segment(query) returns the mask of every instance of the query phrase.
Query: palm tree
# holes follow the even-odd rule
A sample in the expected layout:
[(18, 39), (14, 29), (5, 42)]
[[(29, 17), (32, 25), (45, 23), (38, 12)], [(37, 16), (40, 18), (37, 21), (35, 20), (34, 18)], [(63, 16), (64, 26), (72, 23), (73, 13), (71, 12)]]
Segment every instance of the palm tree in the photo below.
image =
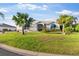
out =
[(0, 16), (4, 19), (4, 14), (0, 12)]
[(12, 19), (16, 22), (16, 25), (22, 26), (22, 33), (24, 36), (24, 29), (29, 29), (30, 26), (34, 19), (30, 17), (29, 16), (26, 12), (26, 14), (24, 13), (17, 12), (17, 15), (14, 15)]
[[(1, 11), (0, 14), (0, 15), (4, 20), (4, 15)], [(4, 33), (4, 29), (2, 32)]]
[[(58, 20), (56, 21), (61, 25), (63, 25), (62, 31), (63, 29), (64, 30), (64, 27), (67, 27), (72, 26), (73, 21), (75, 21), (75, 17), (70, 15), (60, 15)], [(64, 31), (63, 31), (63, 32), (64, 32)]]

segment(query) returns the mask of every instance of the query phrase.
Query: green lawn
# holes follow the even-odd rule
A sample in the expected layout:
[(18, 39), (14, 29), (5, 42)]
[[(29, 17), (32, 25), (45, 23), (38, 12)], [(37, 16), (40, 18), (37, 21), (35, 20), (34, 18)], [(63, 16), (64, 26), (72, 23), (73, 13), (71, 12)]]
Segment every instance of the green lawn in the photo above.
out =
[(22, 33), (14, 32), (8, 32), (10, 33), (0, 34), (0, 43), (8, 44), (8, 45), (23, 49), (31, 50), (34, 51), (43, 52), (57, 54), (73, 55), (79, 55), (79, 33), (73, 33), (69, 35), (57, 34), (50, 33), (36, 32), (31, 32), (27, 33), (24, 35), (20, 34)]

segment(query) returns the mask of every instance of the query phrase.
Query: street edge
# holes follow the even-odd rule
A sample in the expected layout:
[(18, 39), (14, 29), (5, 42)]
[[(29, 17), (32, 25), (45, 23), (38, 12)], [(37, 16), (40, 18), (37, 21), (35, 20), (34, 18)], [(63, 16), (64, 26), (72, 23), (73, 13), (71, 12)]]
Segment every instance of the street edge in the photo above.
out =
[(55, 54), (51, 54), (38, 52), (31, 51), (22, 49), (17, 48), (4, 44), (0, 44), (0, 48), (4, 49), (11, 52), (19, 54), (25, 56), (27, 56), (28, 53), (28, 56), (61, 56), (63, 55)]

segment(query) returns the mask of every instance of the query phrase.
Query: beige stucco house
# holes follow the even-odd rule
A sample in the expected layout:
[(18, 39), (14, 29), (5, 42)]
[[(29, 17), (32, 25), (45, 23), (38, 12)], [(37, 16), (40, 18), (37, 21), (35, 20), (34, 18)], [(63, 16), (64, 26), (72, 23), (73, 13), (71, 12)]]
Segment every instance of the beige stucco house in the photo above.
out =
[[(51, 29), (51, 25), (54, 25), (52, 24), (56, 25), (56, 29), (59, 29), (59, 24), (58, 24), (54, 21), (34, 21), (31, 25), (28, 31), (27, 29), (24, 30), (28, 32), (31, 31), (39, 31), (40, 30), (41, 31), (45, 26), (47, 30), (50, 30)], [(22, 31), (22, 27), (17, 26), (17, 31), (21, 32)]]

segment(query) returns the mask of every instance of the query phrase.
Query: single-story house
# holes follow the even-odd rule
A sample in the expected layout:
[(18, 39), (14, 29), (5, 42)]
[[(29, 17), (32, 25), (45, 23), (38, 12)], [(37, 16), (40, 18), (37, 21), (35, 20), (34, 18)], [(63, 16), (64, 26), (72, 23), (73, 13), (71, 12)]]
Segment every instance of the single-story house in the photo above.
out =
[[(60, 26), (56, 21), (56, 19), (48, 19), (46, 20), (47, 19), (40, 21), (41, 20), (37, 20), (32, 23), (28, 31), (27, 29), (24, 30), (28, 32), (31, 31), (42, 31), (44, 29), (49, 30), (49, 31), (54, 29), (59, 30), (60, 30)], [(17, 26), (17, 31), (21, 32), (22, 31), (22, 27)], [(76, 22), (78, 22), (75, 24), (79, 24), (79, 23), (78, 19)], [(75, 23), (74, 21), (73, 24)], [(63, 27), (64, 27), (64, 26), (63, 25)]]
[[(55, 29), (61, 29), (59, 27), (59, 23), (58, 25), (55, 21), (34, 21), (31, 25), (29, 29), (29, 30), (26, 29), (25, 31), (42, 31), (44, 28), (48, 30)], [(21, 32), (22, 31), (22, 27), (17, 26), (17, 31)]]
[(9, 31), (15, 31), (16, 29), (16, 27), (14, 26), (9, 25), (4, 23), (3, 23), (1, 24), (0, 25), (0, 31), (6, 30)]
[(42, 31), (44, 28), (50, 31), (52, 29), (60, 29), (59, 24), (55, 23), (57, 22), (51, 21), (34, 21), (30, 28), (31, 31)]

